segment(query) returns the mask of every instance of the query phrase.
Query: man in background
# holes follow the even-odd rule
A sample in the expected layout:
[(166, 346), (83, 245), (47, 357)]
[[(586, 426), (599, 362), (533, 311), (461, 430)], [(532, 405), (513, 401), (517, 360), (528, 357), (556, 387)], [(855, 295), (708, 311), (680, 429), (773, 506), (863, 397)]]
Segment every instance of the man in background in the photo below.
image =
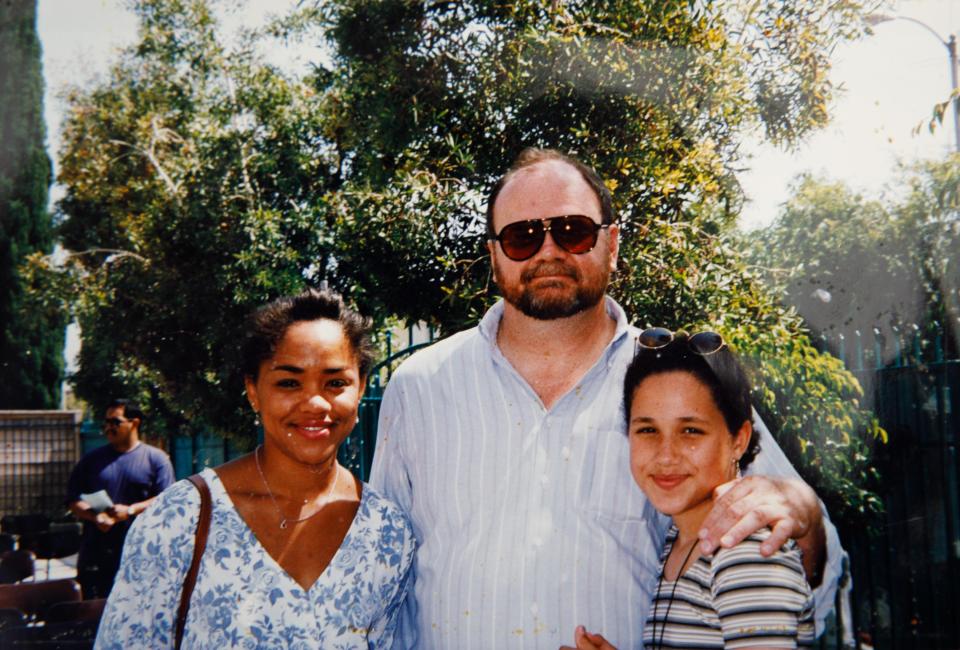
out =
[(67, 488), (67, 502), (71, 511), (83, 522), (84, 532), (78, 559), (78, 577), (84, 598), (107, 598), (120, 562), (124, 540), (133, 518), (145, 510), (157, 495), (174, 482), (173, 468), (168, 456), (161, 450), (140, 441), (139, 432), (145, 416), (137, 405), (125, 399), (116, 399), (107, 407), (103, 431), (109, 443), (84, 455), (72, 471)]

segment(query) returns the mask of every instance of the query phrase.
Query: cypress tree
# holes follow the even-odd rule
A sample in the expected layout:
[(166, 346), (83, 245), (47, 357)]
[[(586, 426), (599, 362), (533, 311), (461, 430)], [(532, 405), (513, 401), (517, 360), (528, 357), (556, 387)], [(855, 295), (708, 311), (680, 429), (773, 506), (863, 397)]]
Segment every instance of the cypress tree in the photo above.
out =
[(53, 244), (53, 227), (47, 206), (51, 174), (51, 164), (45, 149), (45, 129), (43, 117), (43, 82), (40, 44), (36, 28), (37, 12), (36, 0), (0, 0), (0, 409), (55, 408), (59, 405), (63, 367), (64, 325), (62, 318), (28, 312), (25, 289), (18, 268), (29, 254), (36, 252), (51, 253)]

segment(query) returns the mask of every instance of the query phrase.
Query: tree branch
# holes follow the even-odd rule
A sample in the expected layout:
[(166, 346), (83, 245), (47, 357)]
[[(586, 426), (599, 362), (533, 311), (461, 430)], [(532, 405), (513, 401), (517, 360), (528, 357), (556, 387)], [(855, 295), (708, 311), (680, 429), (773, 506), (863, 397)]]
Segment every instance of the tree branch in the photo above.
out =
[[(148, 259), (134, 252), (121, 249), (101, 248), (93, 248), (80, 251), (72, 251), (64, 253), (67, 260), (74, 258), (100, 254), (106, 254), (111, 258), (105, 263), (110, 263), (119, 259), (128, 258), (134, 259), (144, 264), (150, 264)], [(53, 257), (53, 253), (51, 255), (47, 257)]]

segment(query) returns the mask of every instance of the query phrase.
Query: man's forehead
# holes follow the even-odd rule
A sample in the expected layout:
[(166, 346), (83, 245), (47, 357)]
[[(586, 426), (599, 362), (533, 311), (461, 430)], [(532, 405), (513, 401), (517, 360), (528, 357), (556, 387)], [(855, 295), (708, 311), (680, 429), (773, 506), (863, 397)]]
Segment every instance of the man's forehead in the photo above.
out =
[(535, 180), (546, 180), (574, 184), (581, 183), (589, 190), (589, 185), (584, 181), (581, 174), (573, 165), (561, 160), (550, 159), (538, 162), (514, 171), (510, 176), (504, 186), (503, 191), (514, 183)]
[(558, 160), (545, 160), (515, 171), (508, 179), (501, 190), (494, 205), (495, 214), (503, 204), (510, 204), (512, 208), (525, 208), (540, 203), (570, 204), (582, 206), (578, 209), (573, 209), (568, 213), (583, 213), (586, 206), (593, 208), (590, 212), (600, 215), (601, 205), (596, 193), (576, 168), (566, 162)]

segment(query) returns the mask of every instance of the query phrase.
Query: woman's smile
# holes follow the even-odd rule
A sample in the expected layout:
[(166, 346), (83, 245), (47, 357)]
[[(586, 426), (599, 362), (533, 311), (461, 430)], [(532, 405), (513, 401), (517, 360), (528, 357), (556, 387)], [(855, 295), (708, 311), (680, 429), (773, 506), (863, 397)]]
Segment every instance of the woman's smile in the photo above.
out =
[(337, 424), (332, 420), (304, 420), (306, 421), (295, 422), (290, 425), (293, 428), (301, 435), (309, 439), (318, 439), (331, 436), (333, 427)]
[(272, 357), (262, 362), (257, 378), (247, 378), (248, 397), (260, 415), (264, 430), (264, 445), (267, 455), (278, 450), (290, 457), (309, 464), (332, 464), (337, 447), (349, 434), (357, 420), (359, 402), (362, 396), (364, 384), (359, 372), (356, 355), (340, 324), (332, 320), (318, 319), (311, 321), (298, 321), (290, 326), (278, 343)]

